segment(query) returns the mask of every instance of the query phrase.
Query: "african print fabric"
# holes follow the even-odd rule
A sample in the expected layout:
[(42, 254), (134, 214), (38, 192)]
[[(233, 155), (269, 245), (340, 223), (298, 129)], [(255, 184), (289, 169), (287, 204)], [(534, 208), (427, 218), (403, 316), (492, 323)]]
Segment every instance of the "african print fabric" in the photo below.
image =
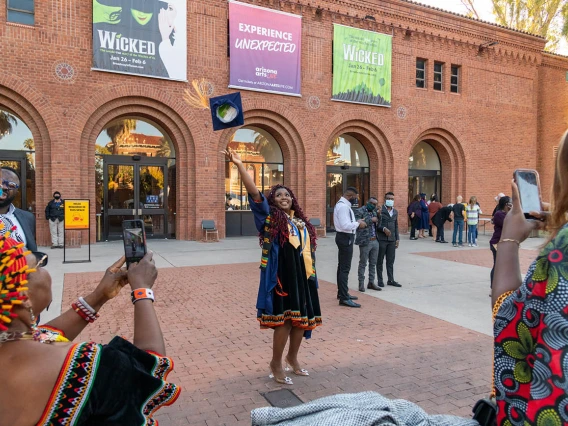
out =
[(498, 408), (497, 425), (502, 426), (555, 426), (568, 425), (568, 228), (564, 227), (552, 242), (544, 248), (529, 269), (523, 285), (503, 302), (497, 314), (494, 325), (495, 347), (495, 389)]

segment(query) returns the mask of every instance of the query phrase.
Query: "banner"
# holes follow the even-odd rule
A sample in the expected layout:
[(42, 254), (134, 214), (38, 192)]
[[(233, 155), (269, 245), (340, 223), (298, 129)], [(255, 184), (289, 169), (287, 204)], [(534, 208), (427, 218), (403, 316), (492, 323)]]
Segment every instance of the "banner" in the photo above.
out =
[(301, 34), (302, 20), (301, 16), (242, 3), (230, 1), (229, 6), (230, 52), (230, 88), (244, 89), (297, 96), (301, 96)]
[(333, 79), (332, 100), (390, 107), (391, 103), (392, 44), (392, 36), (340, 25), (334, 23), (333, 60)]
[(145, 1), (119, 0), (93, 0), (93, 69), (96, 70), (183, 81), (187, 81), (187, 6), (185, 0), (157, 0)]
[(89, 200), (64, 200), (64, 228), (67, 230), (72, 230), (89, 229)]

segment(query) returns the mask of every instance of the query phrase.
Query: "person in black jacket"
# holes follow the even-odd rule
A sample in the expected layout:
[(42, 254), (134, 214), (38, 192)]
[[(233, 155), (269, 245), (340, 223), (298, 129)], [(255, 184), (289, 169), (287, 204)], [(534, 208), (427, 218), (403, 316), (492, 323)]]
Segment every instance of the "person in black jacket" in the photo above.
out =
[(384, 287), (382, 275), (384, 257), (386, 256), (386, 262), (387, 276), (388, 280), (387, 285), (398, 287), (402, 286), (394, 280), (394, 269), (395, 253), (399, 245), (398, 212), (394, 207), (394, 193), (388, 192), (385, 196), (385, 203), (382, 208), (380, 214), (380, 224), (377, 228), (377, 238), (379, 242), (379, 255), (377, 265), (378, 287)]
[(63, 248), (64, 244), (64, 202), (59, 191), (55, 191), (53, 194), (53, 198), (47, 205), (45, 209), (45, 214), (46, 220), (49, 220), (49, 224), (51, 236), (52, 244), (51, 248)]
[(439, 209), (437, 213), (432, 217), (432, 222), (437, 228), (437, 236), (435, 242), (446, 243), (448, 242), (444, 240), (444, 225), (446, 221), (452, 222), (451, 215), (453, 211), (452, 205), (448, 205)]

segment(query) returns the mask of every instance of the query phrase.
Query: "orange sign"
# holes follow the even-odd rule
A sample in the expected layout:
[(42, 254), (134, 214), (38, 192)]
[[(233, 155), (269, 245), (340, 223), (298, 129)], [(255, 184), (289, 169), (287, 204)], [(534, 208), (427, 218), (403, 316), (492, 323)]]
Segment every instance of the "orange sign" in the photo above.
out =
[(74, 230), (89, 229), (89, 200), (65, 200), (64, 203), (65, 212), (64, 223), (66, 230)]

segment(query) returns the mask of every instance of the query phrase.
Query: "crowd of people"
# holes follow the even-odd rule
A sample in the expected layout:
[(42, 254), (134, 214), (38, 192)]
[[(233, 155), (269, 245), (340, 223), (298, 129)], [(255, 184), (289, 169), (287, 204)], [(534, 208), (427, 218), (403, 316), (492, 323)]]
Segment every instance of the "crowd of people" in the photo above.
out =
[[(139, 262), (125, 269), (123, 257), (111, 266), (93, 292), (77, 299), (66, 312), (46, 325), (39, 325), (37, 317), (52, 301), (50, 274), (44, 269), (48, 256), (37, 251), (35, 239), (35, 218), (12, 205), (20, 185), (17, 171), (3, 167), (0, 200), (0, 296), (2, 307), (0, 318), (0, 364), (3, 368), (0, 390), (0, 425), (99, 424), (154, 424), (153, 415), (160, 407), (173, 403), (180, 394), (180, 387), (165, 381), (174, 364), (165, 354), (165, 345), (153, 303), (155, 299), (152, 289), (158, 273), (150, 252)], [(551, 204), (543, 203), (542, 211), (529, 212), (536, 220), (527, 220), (522, 208), (517, 185), (512, 181), (512, 198), (500, 193), (493, 216), (495, 230), (491, 240), (494, 268), (491, 273), (494, 328), (494, 387), (491, 400), (485, 401), (486, 408), (494, 413), (483, 425), (560, 425), (568, 423), (566, 388), (568, 349), (566, 334), (568, 327), (568, 131), (559, 145)], [(237, 168), (249, 195), (261, 246), (260, 275), (257, 303), (257, 319), (261, 328), (273, 330), (270, 378), (281, 384), (292, 385), (288, 372), (301, 376), (310, 376), (299, 356), (303, 339), (311, 337), (314, 330), (323, 324), (316, 267), (316, 233), (291, 189), (277, 184), (265, 195), (259, 191), (236, 153), (229, 149), (223, 153)], [(338, 257), (337, 279), (339, 305), (360, 308), (348, 291), (348, 277), (355, 244), (359, 246), (359, 291), (365, 292), (365, 271), (369, 264), (369, 278), (366, 289), (380, 290), (384, 288), (382, 266), (386, 257), (387, 285), (401, 287), (394, 279), (393, 265), (400, 240), (395, 195), (388, 191), (381, 202), (375, 197), (354, 211), (358, 196), (356, 188), (348, 188), (335, 208), (334, 219)], [(474, 196), (465, 205), (459, 196), (454, 205), (443, 206), (435, 194), (427, 202), (424, 194), (419, 194), (408, 209), (413, 229), (412, 239), (423, 238), (433, 223), (432, 238), (444, 242), (444, 222), (454, 220), (454, 244), (461, 245), (463, 228), (467, 222), (468, 240), (475, 247), (477, 222), (481, 210)], [(95, 342), (71, 343), (85, 327), (97, 320), (101, 307), (113, 299), (128, 285), (131, 290), (131, 299), (134, 306), (134, 333), (133, 344), (117, 336), (107, 346)], [(519, 260), (519, 246), (537, 228), (549, 231), (546, 244), (522, 281)]]

